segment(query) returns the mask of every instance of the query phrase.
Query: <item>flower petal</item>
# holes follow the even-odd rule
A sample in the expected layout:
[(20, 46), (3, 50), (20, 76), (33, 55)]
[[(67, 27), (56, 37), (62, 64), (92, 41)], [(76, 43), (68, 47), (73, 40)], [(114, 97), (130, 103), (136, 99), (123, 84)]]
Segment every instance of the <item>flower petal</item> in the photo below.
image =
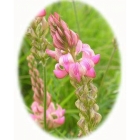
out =
[(56, 77), (60, 79), (65, 77), (68, 73), (67, 74), (66, 70), (60, 68), (59, 64), (56, 64), (55, 67), (54, 73)]
[(94, 68), (92, 68), (88, 70), (87, 71), (85, 75), (89, 77), (94, 78), (96, 77), (96, 74)]
[(61, 125), (64, 124), (65, 120), (65, 119), (64, 115), (63, 117), (56, 119), (54, 119), (54, 123)]
[(80, 53), (82, 49), (82, 42), (83, 41), (79, 40), (76, 46), (76, 55)]
[(46, 53), (53, 58), (55, 58), (56, 54), (56, 52), (48, 49), (46, 49)]
[(87, 70), (91, 69), (94, 65), (94, 64), (92, 60), (87, 58), (83, 58), (80, 63), (82, 66), (86, 68), (86, 70)]
[(70, 30), (71, 38), (71, 42), (72, 46), (76, 46), (78, 41), (78, 36), (74, 31)]
[(69, 52), (68, 54), (62, 55), (59, 60), (60, 65), (64, 66), (64, 67), (68, 73), (69, 69), (69, 65), (74, 62), (73, 58)]
[(70, 35), (70, 31), (69, 30), (65, 30), (65, 32), (64, 30), (65, 36), (70, 47), (72, 45), (71, 36)]
[(67, 72), (65, 71), (55, 70), (53, 71), (56, 77), (60, 79), (64, 78), (67, 74)]
[(93, 55), (92, 59), (95, 64), (97, 64), (100, 60), (100, 54), (98, 54), (94, 56)]
[(82, 57), (84, 58), (85, 57), (90, 57), (95, 55), (93, 50), (92, 50), (88, 44), (83, 44), (82, 49), (83, 53)]
[(81, 77), (85, 74), (85, 68), (77, 62), (78, 63), (73, 63), (70, 65), (69, 72), (70, 77), (76, 79), (79, 83), (81, 81)]
[(59, 42), (56, 36), (57, 35), (53, 35), (53, 43), (56, 48), (60, 49), (64, 49), (62, 43)]

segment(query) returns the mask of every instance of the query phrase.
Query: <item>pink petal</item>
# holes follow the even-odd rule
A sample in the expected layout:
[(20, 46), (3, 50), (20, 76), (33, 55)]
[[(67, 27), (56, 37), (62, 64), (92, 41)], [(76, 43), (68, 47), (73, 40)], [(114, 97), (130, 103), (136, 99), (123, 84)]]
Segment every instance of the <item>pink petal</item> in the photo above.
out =
[(55, 107), (53, 102), (51, 102), (46, 112), (46, 115), (50, 115), (51, 113), (55, 111)]
[(41, 10), (38, 14), (37, 17), (43, 17), (47, 14), (46, 13), (45, 9)]
[(56, 77), (60, 79), (64, 78), (67, 74), (67, 72), (63, 70), (64, 71), (57, 70), (55, 70), (53, 71)]
[(34, 101), (31, 106), (32, 111), (35, 113), (42, 113), (43, 111), (43, 107), (39, 105), (39, 103), (35, 101)]
[(89, 77), (94, 78), (96, 77), (96, 74), (94, 68), (92, 68), (88, 70), (85, 75)]
[(100, 54), (98, 54), (94, 56), (93, 55), (92, 59), (95, 64), (97, 64), (100, 60)]
[(68, 29), (67, 31), (65, 30), (64, 32), (69, 45), (71, 46), (72, 44), (70, 33), (70, 31)]
[(63, 29), (64, 30), (68, 30), (67, 24), (62, 20), (60, 22)]
[(70, 29), (71, 36), (71, 40), (72, 46), (76, 46), (78, 41), (78, 37), (76, 33), (71, 30)]
[(68, 73), (69, 69), (69, 65), (74, 62), (73, 58), (69, 52), (68, 54), (62, 55), (59, 59), (59, 61), (60, 65), (64, 66), (64, 67)]
[(55, 35), (56, 35), (57, 40), (61, 43), (65, 43), (64, 42), (58, 32), (56, 31)]
[(64, 115), (65, 111), (65, 109), (61, 109), (63, 108), (61, 106), (57, 104), (57, 110), (55, 112), (56, 116), (61, 117)]
[(53, 58), (55, 58), (56, 54), (56, 52), (48, 49), (46, 49), (46, 53)]
[(76, 79), (79, 83), (81, 81), (81, 77), (85, 74), (85, 70), (83, 66), (82, 68), (82, 64), (81, 66), (77, 61), (77, 63), (73, 63), (70, 65), (69, 72), (70, 77)]
[(33, 114), (30, 115), (33, 120), (36, 120), (36, 116)]
[(79, 54), (81, 52), (82, 48), (82, 42), (83, 41), (79, 40), (76, 47), (76, 54)]
[(90, 57), (95, 55), (93, 50), (92, 50), (88, 44), (83, 44), (82, 48), (83, 54), (82, 58), (83, 56), (83, 58), (86, 57)]
[(57, 28), (58, 32), (61, 37), (64, 35), (62, 31), (58, 26)]
[(64, 49), (62, 43), (59, 42), (55, 34), (53, 37), (53, 42), (55, 47), (59, 49)]
[(54, 25), (52, 24), (55, 24), (53, 19), (53, 15), (50, 15), (48, 19), (49, 25), (52, 26)]
[(64, 115), (63, 117), (56, 119), (54, 119), (54, 123), (61, 125), (64, 124), (65, 120), (65, 119)]
[(61, 69), (59, 64), (56, 64), (55, 67), (54, 73), (57, 78), (61, 78), (60, 79), (65, 77), (68, 73), (65, 71), (67, 70)]
[(59, 14), (55, 12), (54, 11), (54, 15), (57, 20), (61, 19), (60, 18)]
[(83, 58), (80, 63), (82, 66), (86, 68), (86, 70), (88, 70), (94, 66), (94, 64), (92, 60), (87, 58)]
[(55, 58), (58, 62), (59, 60), (59, 59), (62, 54), (60, 49), (55, 48), (56, 55)]

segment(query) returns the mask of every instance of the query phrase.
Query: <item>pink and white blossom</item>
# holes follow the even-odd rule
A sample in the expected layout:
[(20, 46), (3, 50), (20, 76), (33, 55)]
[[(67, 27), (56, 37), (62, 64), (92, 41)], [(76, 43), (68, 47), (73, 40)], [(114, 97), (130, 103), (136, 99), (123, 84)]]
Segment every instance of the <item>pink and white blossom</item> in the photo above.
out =
[(61, 106), (57, 104), (57, 108), (55, 108), (54, 103), (51, 103), (48, 108), (46, 112), (47, 121), (48, 127), (48, 128), (52, 129), (50, 128), (55, 128), (61, 126), (63, 123), (64, 125), (65, 120), (64, 113), (65, 115), (65, 110), (61, 108)]

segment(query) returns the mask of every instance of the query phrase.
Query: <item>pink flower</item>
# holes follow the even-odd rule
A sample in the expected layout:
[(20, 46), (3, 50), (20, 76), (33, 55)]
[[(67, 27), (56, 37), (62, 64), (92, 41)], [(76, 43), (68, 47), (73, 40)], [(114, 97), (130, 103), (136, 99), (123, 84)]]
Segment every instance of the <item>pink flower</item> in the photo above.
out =
[(82, 48), (83, 54), (82, 53), (82, 58), (87, 58), (91, 59), (94, 63), (95, 64), (97, 64), (100, 60), (100, 54), (95, 55), (94, 51), (92, 50), (88, 44), (83, 44)]
[(50, 24), (50, 29), (53, 40), (53, 43), (55, 47), (59, 49), (64, 50), (68, 49), (70, 47), (76, 47), (77, 43), (79, 39), (78, 35), (73, 31), (69, 29), (67, 25), (60, 17), (57, 13), (53, 13), (55, 14), (49, 16), (48, 20), (49, 26)]
[(52, 129), (50, 128), (55, 128), (61, 126), (63, 123), (64, 125), (65, 120), (64, 113), (65, 115), (65, 110), (61, 108), (61, 106), (57, 104), (57, 109), (55, 108), (54, 103), (51, 102), (46, 112), (47, 121), (48, 127), (48, 128)]
[(69, 68), (70, 64), (74, 62), (72, 55), (69, 53), (68, 54), (62, 55), (59, 59), (59, 64), (64, 67), (67, 72), (69, 71)]
[(54, 73), (56, 77), (60, 79), (63, 78), (68, 74), (66, 70), (59, 67), (61, 66), (58, 64), (56, 64), (55, 67)]
[(86, 58), (82, 59), (83, 60), (79, 63), (84, 67), (85, 67), (86, 71), (85, 76), (92, 77), (90, 78), (95, 78), (96, 74), (94, 68), (93, 69), (94, 65), (94, 64), (92, 60), (87, 58)]
[(81, 81), (81, 77), (85, 74), (86, 70), (84, 67), (77, 62), (76, 63), (72, 63), (70, 66), (69, 70), (69, 74), (72, 79), (76, 79), (79, 83)]
[(31, 116), (35, 121), (40, 122), (43, 118), (43, 107), (39, 105), (39, 103), (35, 101), (34, 101), (31, 106), (31, 108), (33, 112), (33, 114), (31, 114)]
[(45, 9), (41, 10), (38, 14), (37, 17), (43, 17), (47, 14), (46, 13)]
[(35, 101), (35, 102), (32, 103), (31, 108), (34, 114), (35, 113), (42, 113), (43, 111), (43, 107), (39, 105), (39, 103)]
[(100, 60), (100, 54), (96, 54), (98, 55), (92, 56), (91, 60), (92, 59), (95, 64), (97, 64)]
[(79, 40), (76, 46), (75, 55), (79, 54), (82, 50), (82, 45), (83, 45), (81, 40)]

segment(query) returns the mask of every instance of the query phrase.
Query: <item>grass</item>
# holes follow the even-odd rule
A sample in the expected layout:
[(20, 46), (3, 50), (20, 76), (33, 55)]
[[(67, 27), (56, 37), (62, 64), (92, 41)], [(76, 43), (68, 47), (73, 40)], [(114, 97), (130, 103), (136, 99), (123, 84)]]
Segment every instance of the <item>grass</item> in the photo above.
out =
[[(101, 109), (99, 111), (103, 118), (100, 124), (102, 124), (112, 109), (119, 91), (120, 75), (121, 74), (120, 69), (120, 60), (119, 51), (117, 50), (114, 54), (105, 77), (104, 76), (107, 67), (111, 57), (112, 52), (114, 48), (112, 42), (114, 35), (109, 25), (108, 24), (98, 11), (91, 7), (85, 4), (79, 2), (75, 2), (75, 6), (77, 13), (77, 19), (76, 20), (73, 4), (72, 2), (61, 1), (51, 5), (46, 8), (47, 12), (46, 19), (51, 14), (55, 12), (59, 13), (64, 21), (66, 21), (70, 28), (76, 32), (78, 32), (79, 27), (80, 32), (79, 36), (83, 43), (86, 43), (90, 45), (92, 49), (94, 49), (95, 53), (101, 55), (101, 60), (99, 64), (95, 68), (97, 76), (93, 81), (99, 90), (98, 95), (97, 103)], [(49, 132), (53, 135), (57, 137), (70, 138), (77, 137), (79, 130), (76, 124), (79, 117), (77, 108), (75, 106), (76, 97), (74, 94), (74, 89), (71, 85), (68, 77), (61, 79), (56, 79), (53, 73), (54, 66), (56, 62), (50, 58), (46, 69), (47, 73), (47, 77), (46, 84), (47, 82), (47, 87), (52, 96), (53, 101), (59, 104), (66, 109), (66, 115), (65, 113), (66, 120), (64, 125)], [(19, 56), (19, 78), (21, 93), (28, 109), (33, 101), (33, 92), (31, 86), (30, 77), (28, 73), (28, 68), (26, 58), (29, 54), (31, 48), (29, 39), (25, 36), (23, 39)], [(52, 40), (50, 36), (48, 36), (48, 40), (51, 42)], [(43, 75), (43, 71), (39, 68), (41, 75)], [(78, 20), (78, 25), (78, 29), (77, 27), (77, 20)], [(103, 82), (101, 85), (101, 81)]]

